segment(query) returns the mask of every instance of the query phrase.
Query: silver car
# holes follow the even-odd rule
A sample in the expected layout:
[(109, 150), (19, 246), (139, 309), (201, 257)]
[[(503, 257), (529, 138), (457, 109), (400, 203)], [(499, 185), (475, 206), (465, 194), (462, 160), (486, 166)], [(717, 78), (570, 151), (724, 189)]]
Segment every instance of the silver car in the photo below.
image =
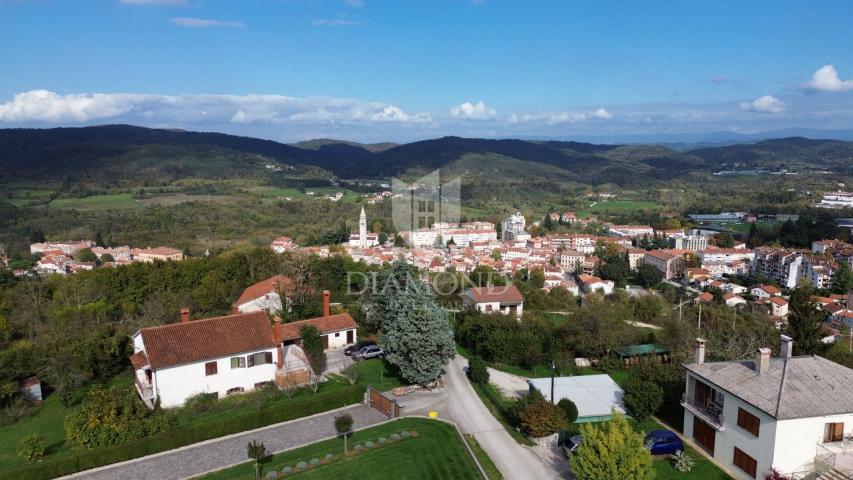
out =
[(384, 356), (384, 352), (380, 346), (376, 345), (369, 345), (371, 346), (366, 346), (361, 349), (353, 354), (352, 358), (356, 360), (361, 360), (365, 359), (378, 358)]

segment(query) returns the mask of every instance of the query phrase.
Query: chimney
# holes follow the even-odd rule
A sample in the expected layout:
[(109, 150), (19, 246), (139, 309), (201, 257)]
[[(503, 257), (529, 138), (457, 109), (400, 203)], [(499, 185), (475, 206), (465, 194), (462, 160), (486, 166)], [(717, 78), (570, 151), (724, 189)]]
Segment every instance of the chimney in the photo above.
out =
[(697, 338), (695, 342), (694, 349), (694, 363), (699, 365), (704, 364), (705, 356), (705, 340), (702, 338)]
[(757, 373), (761, 374), (765, 374), (769, 369), (770, 358), (771, 350), (768, 348), (759, 348), (757, 351), (755, 361), (755, 366)]
[(185, 307), (180, 310), (181, 316), (181, 323), (188, 323), (190, 319), (190, 309), (187, 307)]
[(793, 339), (786, 335), (781, 335), (781, 341), (780, 358), (792, 358), (793, 343)]
[(275, 342), (282, 342), (282, 322), (281, 320), (277, 315), (274, 320), (274, 338)]
[(276, 347), (277, 355), (277, 367), (280, 369), (284, 368), (283, 367), (283, 346), (280, 342)]
[(323, 293), (323, 316), (326, 317), (330, 316), (330, 291), (328, 290), (324, 290)]

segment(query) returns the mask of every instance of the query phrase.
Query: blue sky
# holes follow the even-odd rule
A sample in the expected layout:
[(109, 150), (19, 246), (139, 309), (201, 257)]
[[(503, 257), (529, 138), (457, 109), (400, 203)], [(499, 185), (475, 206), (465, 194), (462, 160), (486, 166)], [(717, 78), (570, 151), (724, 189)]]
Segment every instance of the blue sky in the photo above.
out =
[(502, 137), (688, 133), (719, 131), (755, 132), (795, 127), (837, 129), (853, 127), (853, 41), (848, 30), (853, 21), (853, 1), (631, 1), (311, 0), (0, 0), (0, 57), (5, 67), (0, 78), (0, 127), (31, 126), (41, 127), (118, 123), (222, 131), (287, 141), (322, 136), (363, 140), (409, 140), (447, 135)]

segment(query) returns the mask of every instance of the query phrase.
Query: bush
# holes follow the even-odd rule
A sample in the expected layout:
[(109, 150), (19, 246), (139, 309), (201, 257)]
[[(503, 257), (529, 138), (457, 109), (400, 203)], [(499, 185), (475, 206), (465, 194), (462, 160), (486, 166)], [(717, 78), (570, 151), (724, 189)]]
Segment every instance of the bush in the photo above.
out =
[(374, 443), (372, 441), (369, 441), (365, 442), (365, 448), (367, 448), (369, 449), (374, 447)]
[(519, 426), (529, 435), (536, 437), (541, 437), (556, 433), (563, 429), (568, 428), (569, 424), (566, 419), (566, 416), (562, 409), (544, 400), (536, 400), (529, 403), (523, 408), (518, 413)]
[(631, 428), (624, 416), (614, 412), (612, 420), (598, 423), (583, 423), (580, 427), (580, 434), (583, 440), (569, 460), (572, 471), (577, 478), (592, 480), (626, 479), (643, 480), (652, 480), (655, 475), (651, 454), (643, 447), (643, 435)]
[(401, 438), (402, 437), (398, 434), (396, 433), (392, 433), (389, 438), (393, 442), (399, 441)]
[(402, 431), (400, 435), (401, 435), (402, 438), (409, 438), (411, 436), (410, 432), (406, 431)]
[(316, 466), (320, 464), (320, 459), (316, 458), (314, 458), (310, 460), (310, 464), (314, 466)]
[(269, 471), (265, 476), (266, 480), (275, 480), (279, 477), (278, 476), (277, 472), (273, 471)]
[(679, 472), (686, 473), (691, 471), (695, 465), (694, 461), (689, 455), (682, 451), (672, 455), (670, 457), (671, 462), (674, 469)]
[(302, 461), (301, 461), (296, 464), (296, 468), (300, 470), (303, 470), (307, 468), (307, 466), (306, 462)]
[(333, 460), (334, 456), (333, 454), (329, 453), (324, 456), (324, 460), (328, 462), (332, 460)]
[(388, 440), (384, 437), (379, 437), (378, 442), (380, 445), (384, 445), (387, 441)]
[(566, 421), (569, 423), (574, 423), (576, 420), (578, 415), (578, 411), (576, 406), (574, 402), (567, 398), (563, 398), (556, 404), (564, 413), (566, 417)]
[(45, 439), (41, 434), (33, 433), (23, 438), (19, 443), (17, 451), (18, 456), (27, 462), (30, 463), (41, 460), (44, 456), (45, 452)]
[(486, 384), (489, 380), (489, 374), (485, 360), (479, 356), (473, 356), (468, 363), (468, 376), (472, 382), (480, 384)]
[(633, 377), (624, 383), (624, 389), (623, 402), (628, 413), (636, 419), (642, 420), (656, 413), (663, 402), (663, 390), (655, 383), (643, 381)]
[(357, 444), (354, 448), (355, 451), (357, 452), (361, 452), (364, 448), (364, 446), (360, 444)]
[(218, 401), (218, 395), (215, 393), (198, 393), (188, 398), (185, 403), (184, 408), (185, 408), (197, 413), (202, 413), (210, 411), (216, 408)]
[(285, 475), (287, 475), (293, 472), (293, 468), (290, 466), (286, 466), (282, 468), (281, 473)]
[(334, 426), (336, 430), (339, 434), (347, 433), (351, 431), (353, 424), (353, 419), (351, 415), (347, 413), (343, 413), (334, 417)]

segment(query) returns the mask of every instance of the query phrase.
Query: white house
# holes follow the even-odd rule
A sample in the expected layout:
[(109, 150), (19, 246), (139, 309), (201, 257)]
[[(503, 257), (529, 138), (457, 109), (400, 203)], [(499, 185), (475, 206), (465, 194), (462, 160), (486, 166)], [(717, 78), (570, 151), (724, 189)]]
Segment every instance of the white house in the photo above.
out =
[(143, 401), (152, 409), (158, 397), (162, 408), (182, 406), (188, 398), (199, 393), (213, 393), (220, 397), (233, 393), (253, 390), (259, 386), (274, 381), (276, 366), (273, 362), (277, 351), (274, 330), (266, 314), (261, 311), (193, 321), (189, 321), (189, 311), (184, 309), (180, 323), (142, 329), (132, 336), (134, 352), (130, 359), (136, 374), (136, 388)]
[(293, 279), (281, 275), (276, 275), (246, 288), (234, 303), (232, 307), (235, 313), (246, 313), (256, 311), (264, 311), (274, 314), (280, 312), (282, 307), (281, 293), (283, 292), (286, 297), (293, 292)]
[(496, 286), (478, 287), (467, 289), (460, 295), (463, 301), (463, 307), (468, 310), (476, 310), (485, 313), (501, 313), (507, 315), (513, 315), (520, 320), (523, 313), (523, 298), (519, 290), (513, 285), (507, 286)]
[[(769, 348), (759, 349), (754, 360), (718, 362), (705, 362), (705, 344), (703, 339), (697, 339), (693, 363), (686, 364), (686, 391), (682, 400), (684, 411), (684, 435), (693, 440), (740, 479), (762, 478), (772, 467), (784, 474), (798, 473), (804, 478), (815, 469), (815, 462), (824, 462), (840, 470), (853, 469), (853, 448), (849, 439), (853, 433), (853, 370), (818, 356), (791, 357), (793, 343), (789, 337), (782, 336), (781, 358), (771, 358)], [(826, 476), (820, 478), (847, 478)]]
[(723, 296), (726, 305), (730, 307), (735, 307), (743, 305), (747, 303), (745, 299), (738, 295), (733, 293), (725, 293)]
[(776, 287), (772, 285), (767, 285), (763, 284), (755, 287), (751, 289), (751, 294), (757, 298), (769, 298), (775, 296), (781, 296), (781, 290)]
[(614, 282), (609, 280), (603, 280), (598, 277), (582, 274), (577, 277), (585, 293), (593, 293), (597, 291), (605, 295), (609, 295), (613, 293), (614, 287)]

